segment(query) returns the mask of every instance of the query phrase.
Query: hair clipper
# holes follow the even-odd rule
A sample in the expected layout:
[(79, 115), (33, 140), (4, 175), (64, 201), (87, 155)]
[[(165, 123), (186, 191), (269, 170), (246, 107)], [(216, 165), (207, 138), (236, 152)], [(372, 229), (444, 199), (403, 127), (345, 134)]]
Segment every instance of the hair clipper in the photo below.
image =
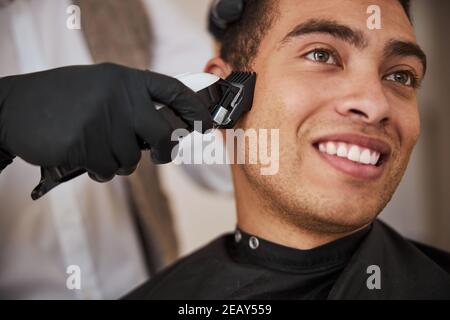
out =
[[(214, 128), (232, 128), (244, 113), (249, 111), (252, 107), (254, 90), (256, 81), (256, 74), (252, 72), (233, 72), (224, 80), (215, 75), (206, 73), (184, 74), (175, 77), (198, 94), (201, 99), (208, 105), (213, 122)], [(62, 183), (77, 177), (87, 171), (83, 168), (73, 168), (55, 167), (45, 168), (41, 167), (41, 180), (31, 194), (32, 200), (37, 200), (55, 187)], [(155, 107), (163, 116), (168, 121), (176, 128), (188, 128), (188, 125), (175, 115), (171, 109), (161, 104), (156, 103)], [(142, 145), (144, 149), (148, 149), (148, 145), (144, 141)]]

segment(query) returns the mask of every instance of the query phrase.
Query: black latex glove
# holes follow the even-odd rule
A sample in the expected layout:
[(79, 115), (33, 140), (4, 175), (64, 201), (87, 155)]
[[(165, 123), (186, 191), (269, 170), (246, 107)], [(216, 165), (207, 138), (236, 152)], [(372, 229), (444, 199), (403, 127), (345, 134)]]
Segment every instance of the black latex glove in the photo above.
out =
[(170, 107), (189, 127), (193, 127), (193, 121), (202, 121), (203, 130), (211, 129), (212, 123), (207, 107), (191, 90), (176, 79), (148, 71), (143, 71), (112, 64), (100, 64), (87, 66), (73, 66), (29, 74), (8, 77), (0, 79), (0, 150), (0, 171), (9, 163), (13, 156), (17, 156), (32, 164), (47, 167), (85, 168), (96, 181), (108, 181), (117, 174), (131, 174), (137, 166), (144, 145), (150, 147), (153, 160), (159, 163), (171, 162), (171, 150), (176, 144), (171, 138), (172, 131), (177, 128), (155, 109), (154, 101), (160, 102)]

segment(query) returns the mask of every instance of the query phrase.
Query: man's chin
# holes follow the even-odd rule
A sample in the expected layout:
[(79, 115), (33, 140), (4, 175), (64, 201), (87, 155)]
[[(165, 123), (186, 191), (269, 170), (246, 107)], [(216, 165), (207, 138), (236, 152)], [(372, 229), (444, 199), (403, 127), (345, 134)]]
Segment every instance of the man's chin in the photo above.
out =
[(321, 216), (309, 217), (308, 221), (302, 223), (304, 228), (308, 230), (313, 231), (316, 233), (329, 234), (346, 234), (354, 232), (366, 226), (371, 223), (375, 219), (377, 215), (362, 215), (364, 216), (352, 217), (335, 217)]
[[(378, 215), (384, 207), (379, 203), (356, 202), (350, 203), (349, 200), (345, 202), (337, 201), (338, 202), (329, 201), (322, 201), (319, 206), (312, 204), (310, 208), (306, 208), (304, 203), (299, 208), (290, 210), (289, 221), (301, 228), (320, 233), (349, 233), (358, 230), (372, 222)], [(345, 199), (351, 199), (350, 196)]]

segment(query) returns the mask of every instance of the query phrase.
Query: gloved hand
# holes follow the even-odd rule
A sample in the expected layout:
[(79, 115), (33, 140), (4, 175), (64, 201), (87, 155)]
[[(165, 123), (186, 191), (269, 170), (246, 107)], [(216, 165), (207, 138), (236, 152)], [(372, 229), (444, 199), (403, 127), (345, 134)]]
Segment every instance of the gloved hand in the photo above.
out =
[(176, 128), (155, 108), (154, 101), (165, 104), (192, 129), (194, 121), (202, 121), (202, 128), (206, 130), (212, 128), (212, 121), (206, 105), (191, 90), (176, 79), (148, 71), (142, 71), (108, 63), (88, 66), (73, 66), (29, 74), (8, 77), (0, 79), (0, 165), (6, 166), (15, 155), (28, 162), (43, 167), (63, 166), (69, 168), (85, 168), (92, 178), (98, 181), (107, 181), (113, 178), (115, 174), (131, 174), (139, 162), (143, 145), (149, 146), (154, 160), (160, 163), (170, 162), (172, 148), (178, 143), (171, 140), (172, 131)]

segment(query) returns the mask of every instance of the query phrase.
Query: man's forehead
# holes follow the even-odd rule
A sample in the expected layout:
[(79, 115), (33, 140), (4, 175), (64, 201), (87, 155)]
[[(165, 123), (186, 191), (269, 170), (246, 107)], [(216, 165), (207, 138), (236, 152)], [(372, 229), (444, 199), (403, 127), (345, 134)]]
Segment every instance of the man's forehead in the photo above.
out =
[[(392, 37), (401, 38), (408, 41), (416, 42), (414, 31), (405, 12), (398, 0), (323, 0), (319, 1), (315, 0), (277, 0), (277, 16), (271, 31), (274, 40), (281, 40), (297, 25), (310, 20), (332, 20), (348, 26), (355, 30), (363, 32), (368, 38), (372, 37), (375, 38)], [(368, 7), (375, 5), (379, 7), (379, 16), (382, 28), (373, 30), (369, 29), (367, 23), (371, 16), (371, 12), (368, 13)]]

